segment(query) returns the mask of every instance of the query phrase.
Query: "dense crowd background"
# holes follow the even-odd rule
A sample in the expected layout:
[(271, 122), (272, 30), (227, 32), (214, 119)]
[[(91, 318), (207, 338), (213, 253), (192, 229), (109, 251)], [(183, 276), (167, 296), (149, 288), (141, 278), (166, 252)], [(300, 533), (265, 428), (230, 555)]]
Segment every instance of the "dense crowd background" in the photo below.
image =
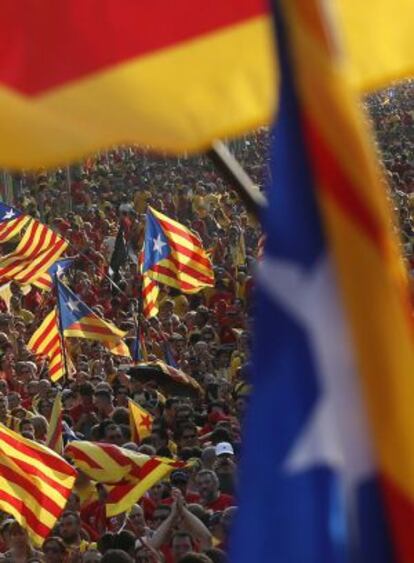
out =
[[(127, 341), (132, 348), (136, 333), (136, 304), (140, 297), (140, 277), (136, 261), (143, 242), (146, 209), (148, 204), (197, 232), (213, 261), (216, 286), (188, 296), (166, 287), (162, 288), (158, 317), (149, 320), (139, 317), (148, 362), (157, 358), (173, 364), (198, 382), (203, 393), (181, 391), (176, 393), (155, 378), (144, 383), (128, 375), (125, 359), (112, 355), (97, 342), (71, 341), (67, 346), (75, 368), (70, 376), (54, 384), (49, 381), (45, 359), (34, 357), (26, 347), (30, 336), (54, 304), (54, 293), (43, 293), (34, 287), (24, 289), (14, 283), (0, 291), (0, 421), (29, 438), (44, 442), (55, 396), (61, 392), (64, 409), (64, 440), (80, 438), (116, 444), (148, 454), (177, 458), (189, 463), (149, 490), (129, 512), (108, 520), (105, 515), (105, 489), (79, 478), (66, 510), (40, 552), (31, 546), (24, 530), (6, 514), (0, 514), (0, 549), (4, 561), (58, 563), (63, 562), (130, 561), (153, 563), (225, 562), (230, 525), (236, 511), (237, 461), (241, 449), (240, 430), (249, 392), (250, 315), (253, 285), (252, 272), (262, 245), (260, 226), (245, 210), (237, 195), (229, 188), (206, 157), (171, 159), (150, 155), (147, 151), (125, 146), (100, 153), (77, 166), (52, 172), (13, 176), (14, 205), (52, 226), (70, 242), (69, 255), (77, 257), (66, 281), (88, 305), (129, 334)], [(365, 99), (390, 188), (390, 195), (400, 220), (404, 252), (412, 268), (414, 229), (411, 214), (414, 202), (413, 82), (408, 82)], [(230, 144), (237, 158), (259, 186), (266, 182), (268, 132), (264, 129)], [(127, 408), (129, 396), (155, 416), (151, 435), (138, 443), (132, 443)], [(109, 280), (109, 265), (119, 225), (123, 225), (130, 255), (114, 287)], [(3, 245), (4, 254), (14, 245)]]

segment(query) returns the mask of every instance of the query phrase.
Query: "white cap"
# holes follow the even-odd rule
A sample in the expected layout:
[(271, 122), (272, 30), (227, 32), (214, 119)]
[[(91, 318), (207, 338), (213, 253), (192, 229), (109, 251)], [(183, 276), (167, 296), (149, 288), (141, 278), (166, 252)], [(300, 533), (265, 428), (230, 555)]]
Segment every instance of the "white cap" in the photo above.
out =
[(228, 442), (221, 442), (216, 445), (215, 452), (217, 457), (218, 456), (225, 454), (232, 455), (234, 455), (234, 451), (232, 445)]

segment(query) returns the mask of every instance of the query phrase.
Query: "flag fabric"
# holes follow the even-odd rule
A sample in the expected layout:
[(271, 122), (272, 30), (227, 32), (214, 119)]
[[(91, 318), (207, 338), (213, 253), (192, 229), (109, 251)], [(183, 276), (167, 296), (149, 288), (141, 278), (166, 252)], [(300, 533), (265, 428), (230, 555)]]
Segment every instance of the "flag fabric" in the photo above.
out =
[(144, 337), (142, 329), (138, 326), (136, 332), (136, 336), (133, 342), (132, 347), (132, 359), (134, 364), (137, 364), (142, 361), (147, 361), (148, 356)]
[(59, 280), (57, 280), (59, 308), (63, 333), (65, 337), (74, 337), (100, 341), (107, 345), (113, 345), (118, 346), (127, 333), (119, 329), (111, 323), (102, 319), (85, 304), (79, 298), (73, 291)]
[(166, 339), (162, 344), (163, 349), (164, 351), (164, 355), (165, 361), (167, 365), (173, 368), (178, 368), (177, 362), (175, 360), (169, 343)]
[(0, 201), (0, 243), (6, 242), (18, 235), (23, 227), (27, 224), (30, 219), (29, 215), (24, 214), (16, 209)]
[(62, 402), (60, 394), (58, 393), (55, 398), (49, 423), (48, 430), (46, 438), (46, 446), (54, 451), (60, 455), (62, 455), (63, 451), (62, 417)]
[(50, 291), (53, 287), (53, 280), (55, 275), (59, 277), (64, 274), (65, 271), (73, 265), (73, 259), (60, 259), (55, 262), (48, 270), (33, 282), (33, 285), (45, 291)]
[(23, 285), (32, 283), (42, 275), (62, 254), (66, 250), (68, 243), (61, 237), (45, 225), (33, 219), (31, 219), (21, 240), (14, 251), (0, 258), (0, 280), (14, 280)]
[(159, 311), (157, 302), (159, 293), (159, 286), (157, 282), (152, 279), (148, 274), (142, 274), (142, 306), (143, 314), (147, 319), (158, 315), (158, 311)]
[(195, 379), (188, 375), (179, 368), (169, 365), (165, 362), (161, 360), (155, 360), (153, 361), (147, 362), (147, 365), (152, 366), (157, 366), (162, 372), (173, 380), (177, 383), (191, 387), (199, 393), (204, 393), (200, 385)]
[(124, 228), (122, 224), (120, 224), (115, 241), (114, 249), (111, 257), (110, 264), (110, 268), (109, 273), (116, 281), (119, 277), (119, 269), (124, 265), (127, 260), (128, 256), (128, 251), (127, 244), (125, 238)]
[(214, 286), (214, 276), (211, 262), (206, 253), (198, 236), (184, 226), (152, 208), (148, 208), (146, 219), (146, 224), (142, 272), (154, 280), (187, 293), (194, 293), (206, 287)]
[(31, 337), (27, 345), (32, 352), (39, 356), (46, 356), (49, 360), (48, 370), (51, 380), (55, 382), (65, 375), (65, 366), (57, 313), (55, 308), (47, 316)]
[(143, 495), (150, 488), (159, 481), (167, 477), (173, 470), (184, 466), (184, 463), (165, 458), (153, 457), (109, 444), (83, 441), (69, 443), (64, 453), (72, 459), (76, 467), (84, 473), (91, 479), (106, 486), (108, 493), (106, 501), (106, 513), (108, 517), (115, 516), (130, 509)]
[[(235, 135), (265, 123), (271, 115), (274, 103), (271, 25), (266, 0), (212, 1), (202, 8), (191, 0), (136, 2), (128, 0), (63, 0), (59, 1), (10, 0), (2, 5), (0, 13), (1, 46), (3, 57), (0, 67), (0, 124), (0, 166), (4, 168), (51, 166), (83, 156), (104, 147), (133, 142), (176, 153), (208, 147), (214, 139)], [(59, 29), (59, 37), (52, 31)]]
[(375, 156), (348, 84), (337, 35), (322, 10), (327, 5), (319, 0), (279, 0), (275, 3), (281, 75), (281, 96), (272, 149), (272, 184), (269, 189), (269, 205), (263, 217), (266, 236), (265, 253), (258, 270), (255, 336), (253, 356), (253, 389), (245, 422), (245, 432), (239, 491), (240, 511), (236, 517), (231, 549), (234, 562), (289, 561), (293, 563), (384, 562), (414, 560), (414, 540), (411, 532), (414, 514), (414, 451), (412, 443), (414, 381), (413, 330), (408, 288)]
[(131, 440), (136, 443), (140, 443), (143, 439), (151, 435), (153, 418), (148, 412), (135, 402), (129, 398), (128, 403), (129, 416), (131, 433)]
[(0, 510), (12, 515), (21, 526), (27, 530), (29, 536), (35, 545), (40, 546), (52, 530), (65, 507), (72, 490), (76, 476), (76, 472), (72, 466), (50, 449), (40, 444), (25, 438), (0, 424)]

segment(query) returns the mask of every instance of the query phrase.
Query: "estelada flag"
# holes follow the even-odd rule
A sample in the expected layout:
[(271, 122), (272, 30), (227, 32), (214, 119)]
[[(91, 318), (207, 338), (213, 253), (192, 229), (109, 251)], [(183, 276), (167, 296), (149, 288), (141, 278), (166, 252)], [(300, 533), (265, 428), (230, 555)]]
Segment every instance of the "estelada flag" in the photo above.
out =
[(145, 438), (151, 435), (152, 426), (153, 418), (148, 412), (135, 402), (129, 398), (128, 402), (129, 418), (130, 422), (131, 436), (132, 441), (138, 443), (142, 441)]

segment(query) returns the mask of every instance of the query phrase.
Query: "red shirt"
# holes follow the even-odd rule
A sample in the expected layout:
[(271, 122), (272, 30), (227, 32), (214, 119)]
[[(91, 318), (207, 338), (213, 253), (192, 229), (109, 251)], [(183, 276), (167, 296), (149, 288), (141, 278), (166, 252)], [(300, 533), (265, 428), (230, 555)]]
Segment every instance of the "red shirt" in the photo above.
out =
[(233, 496), (225, 493), (220, 493), (218, 497), (213, 501), (209, 503), (204, 504), (205, 508), (212, 510), (213, 512), (217, 512), (222, 511), (229, 507), (237, 505)]

